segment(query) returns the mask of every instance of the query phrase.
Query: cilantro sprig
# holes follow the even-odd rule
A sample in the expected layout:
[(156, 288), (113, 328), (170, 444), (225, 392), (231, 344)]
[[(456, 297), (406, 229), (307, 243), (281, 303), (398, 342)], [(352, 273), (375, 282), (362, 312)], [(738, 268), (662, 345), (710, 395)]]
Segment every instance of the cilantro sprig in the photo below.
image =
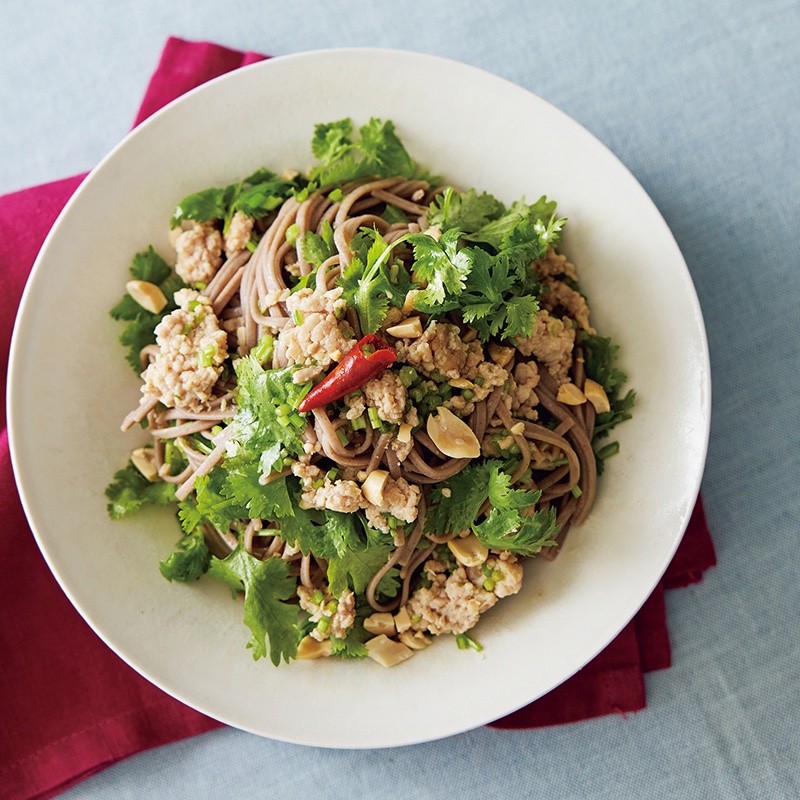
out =
[(313, 154), (321, 163), (311, 169), (308, 174), (309, 179), (320, 186), (345, 182), (366, 177), (413, 177), (417, 171), (415, 164), (397, 135), (392, 122), (373, 118), (365, 125), (359, 128), (359, 138), (354, 140), (352, 136), (352, 121), (347, 118), (337, 121), (315, 126), (311, 147)]
[(614, 364), (617, 359), (619, 347), (609, 338), (581, 332), (578, 339), (584, 351), (586, 375), (601, 384), (609, 400), (610, 410), (596, 415), (592, 438), (598, 474), (602, 474), (605, 460), (619, 452), (619, 442), (612, 442), (598, 446), (598, 442), (607, 437), (612, 429), (622, 422), (631, 418), (636, 396), (635, 390), (629, 389), (624, 395), (622, 390), (628, 376)]
[(224, 187), (211, 188), (189, 195), (181, 200), (175, 208), (170, 221), (171, 228), (175, 228), (184, 221), (206, 222), (216, 220), (223, 220), (223, 232), (227, 232), (231, 220), (236, 212), (241, 211), (251, 217), (263, 217), (283, 203), (285, 199), (300, 188), (297, 182), (279, 179), (273, 172), (262, 168), (240, 181)]
[(119, 519), (130, 515), (149, 505), (166, 507), (175, 502), (175, 488), (173, 484), (161, 481), (151, 483), (130, 461), (127, 466), (115, 473), (113, 482), (106, 487), (105, 494), (108, 501), (107, 510), (111, 519)]
[[(470, 529), (487, 548), (505, 550), (523, 556), (535, 555), (542, 547), (553, 546), (560, 526), (555, 521), (555, 509), (529, 511), (540, 498), (541, 493), (511, 488), (511, 477), (501, 469), (500, 461), (489, 460), (470, 464), (446, 482), (447, 493), (442, 492), (440, 488), (434, 491), (427, 514), (425, 532), (436, 535), (451, 533), (457, 534)], [(478, 521), (480, 510), (488, 498), (493, 508), (483, 521)]]
[(251, 637), (246, 646), (252, 650), (253, 659), (257, 660), (267, 655), (267, 639), (270, 659), (276, 667), (283, 658), (287, 663), (296, 655), (298, 642), (298, 606), (285, 602), (296, 594), (297, 578), (292, 575), (289, 561), (276, 557), (260, 560), (250, 555), (241, 545), (223, 560), (212, 556), (209, 568), (209, 576), (222, 580), (229, 585), (235, 598), (240, 591), (244, 593), (244, 622), (251, 632)]
[(410, 280), (405, 269), (400, 264), (393, 264), (390, 272), (389, 263), (393, 250), (405, 241), (413, 239), (412, 234), (399, 238), (389, 246), (385, 240), (375, 229), (363, 229), (362, 243), (371, 241), (366, 252), (356, 246), (358, 250), (337, 281), (343, 290), (343, 297), (348, 305), (356, 309), (363, 334), (375, 333), (381, 325), (387, 314), (390, 303), (398, 307), (403, 305)]

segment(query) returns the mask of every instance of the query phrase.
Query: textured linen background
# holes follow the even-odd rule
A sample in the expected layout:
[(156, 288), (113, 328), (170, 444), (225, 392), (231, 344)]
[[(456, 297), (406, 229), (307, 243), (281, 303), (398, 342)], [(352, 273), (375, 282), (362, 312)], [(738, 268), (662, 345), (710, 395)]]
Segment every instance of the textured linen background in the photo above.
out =
[(517, 2), (340, 2), (335, 8), (315, 2), (171, 3), (143, 0), (109, 9), (104, 3), (75, 0), (69, 4), (0, 5), (0, 193), (90, 169), (126, 132), (167, 35), (207, 38), (238, 48), (279, 54), (323, 47), (358, 45), (404, 47), (455, 57), (509, 78), (533, 90), (580, 121), (617, 153), (650, 193), (679, 241), (697, 287), (708, 328), (714, 383), (712, 434), (703, 493), (721, 564), (700, 585), (666, 595), (673, 641), (673, 668), (647, 677), (649, 709), (625, 720), (614, 717), (543, 731), (507, 732), (482, 729), (433, 744), (379, 752), (320, 751), (266, 741), (226, 728), (127, 760), (66, 792), (68, 798), (279, 796), (306, 786), (322, 797), (430, 797), (436, 790), (475, 796), (578, 798), (663, 797), (779, 798), (799, 796), (800, 728), (800, 644), (797, 536), (800, 520), (798, 435), (800, 339), (796, 323), (800, 287), (797, 218), (799, 189), (797, 132), (800, 127), (800, 8), (796, 2), (618, 2), (610, 4)]

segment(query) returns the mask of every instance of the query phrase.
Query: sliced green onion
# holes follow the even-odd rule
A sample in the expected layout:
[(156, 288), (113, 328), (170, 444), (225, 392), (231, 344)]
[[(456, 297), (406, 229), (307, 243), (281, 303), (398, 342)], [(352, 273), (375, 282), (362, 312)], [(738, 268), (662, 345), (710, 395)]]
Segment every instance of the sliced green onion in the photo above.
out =
[(299, 226), (296, 222), (287, 228), (285, 236), (287, 242), (295, 247), (299, 233)]
[(619, 451), (620, 447), (618, 442), (613, 442), (604, 446), (604, 447), (597, 451), (596, 455), (601, 459), (606, 459), (617, 454)]
[(461, 395), (464, 400), (469, 401), (474, 398), (474, 392), (469, 389), (462, 389)]
[(332, 203), (340, 202), (343, 197), (343, 192), (339, 187), (329, 193), (328, 197)]
[(263, 364), (271, 359), (274, 351), (274, 344), (275, 340), (273, 335), (269, 334), (264, 334), (259, 340), (256, 346), (251, 352), (258, 361)]
[(302, 314), (299, 310), (295, 310), (292, 315), (292, 318), (296, 326), (300, 327), (303, 323), (303, 318)]
[(337, 468), (333, 468), (326, 473), (326, 478), (331, 481), (333, 481), (337, 479), (338, 475), (338, 470)]
[(305, 418), (296, 413), (290, 416), (289, 419), (290, 423), (295, 427), (299, 429), (303, 429), (306, 425), (306, 421)]
[(456, 636), (456, 642), (459, 649), (464, 650), (471, 648), (478, 652), (482, 652), (483, 648), (479, 643), (472, 639), (467, 634), (463, 633)]
[(366, 429), (367, 425), (366, 421), (362, 415), (354, 419), (350, 419), (351, 427), (354, 431)]
[(405, 364), (398, 372), (398, 377), (404, 387), (408, 388), (418, 379), (418, 375), (415, 369)]
[(490, 592), (494, 590), (495, 582), (488, 578), (483, 581), (482, 587), (487, 591)]
[(206, 347), (202, 348), (198, 354), (198, 363), (200, 367), (211, 367), (213, 364), (216, 348), (212, 345), (207, 345)]
[(484, 382), (484, 378), (480, 376), (477, 376), (473, 381), (474, 384), (478, 386), (483, 386)]
[(321, 605), (324, 599), (323, 593), (319, 589), (314, 592), (312, 597), (312, 601), (317, 605)]
[(380, 429), (381, 425), (381, 420), (378, 414), (377, 409), (373, 407), (369, 407), (367, 411), (368, 411), (368, 415), (369, 421), (373, 429)]
[(336, 600), (331, 600), (327, 605), (327, 610), (332, 614), (336, 612), (338, 608), (338, 604)]
[(323, 633), (327, 631), (330, 625), (330, 617), (324, 616), (317, 622), (317, 629)]
[(346, 433), (343, 427), (339, 427), (336, 431), (337, 435), (342, 446), (347, 447), (350, 443)]
[(576, 484), (576, 485), (572, 487), (571, 492), (574, 497), (578, 498), (582, 495), (582, 491), (579, 485)]

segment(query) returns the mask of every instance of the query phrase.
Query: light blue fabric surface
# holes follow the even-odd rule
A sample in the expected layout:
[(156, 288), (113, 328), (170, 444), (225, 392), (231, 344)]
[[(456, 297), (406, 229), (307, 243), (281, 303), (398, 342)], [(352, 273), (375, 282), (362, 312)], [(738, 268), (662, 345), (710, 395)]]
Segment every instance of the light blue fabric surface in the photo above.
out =
[(616, 717), (531, 732), (476, 731), (431, 744), (374, 752), (324, 751), (277, 743), (227, 728), (129, 759), (66, 792), (68, 798), (171, 798), (312, 796), (325, 798), (396, 797), (699, 798), (800, 798), (800, 434), (800, 224), (800, 4), (794, 0), (684, 0), (649, 2), (433, 2), (341, 0), (336, 5), (312, 0), (172, 3), (156, 0), (111, 4), (97, 0), (27, 3), (0, 0), (0, 193), (90, 169), (127, 131), (166, 37), (171, 34), (275, 54), (346, 45), (401, 47), (453, 57), (490, 70), (533, 90), (581, 122), (617, 154), (650, 193), (675, 234), (695, 281), (708, 328), (714, 386), (712, 432), (703, 492), (720, 563), (700, 585), (668, 593), (674, 667), (647, 677), (649, 708), (627, 719)]

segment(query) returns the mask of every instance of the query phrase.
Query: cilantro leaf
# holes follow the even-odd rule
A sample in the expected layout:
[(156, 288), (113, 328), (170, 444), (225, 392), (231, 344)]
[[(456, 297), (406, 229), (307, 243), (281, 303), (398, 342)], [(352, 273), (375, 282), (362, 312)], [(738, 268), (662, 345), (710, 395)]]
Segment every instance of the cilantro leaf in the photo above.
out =
[(330, 636), (331, 648), (331, 655), (346, 658), (362, 658), (368, 656), (368, 651), (364, 643), (372, 637), (363, 626), (363, 621), (357, 617), (355, 623), (346, 633), (345, 638)]
[(321, 161), (330, 162), (339, 158), (353, 146), (350, 138), (352, 127), (350, 118), (332, 122), (316, 125), (314, 131), (311, 144), (312, 154)]
[(230, 186), (225, 188), (211, 188), (191, 194), (181, 200), (174, 209), (170, 222), (170, 227), (175, 229), (181, 222), (191, 220), (202, 222), (225, 218), (231, 198)]
[(373, 118), (359, 129), (360, 140), (352, 140), (352, 124), (349, 118), (315, 126), (311, 147), (313, 155), (322, 162), (309, 171), (309, 179), (322, 186), (334, 183), (342, 183), (367, 176), (390, 177), (398, 176), (411, 177), (416, 173), (416, 166), (398, 137), (392, 122)]
[(336, 254), (337, 250), (334, 242), (333, 231), (330, 221), (324, 220), (320, 229), (320, 235), (308, 230), (301, 238), (300, 245), (302, 254), (306, 261), (318, 267), (331, 256)]
[[(517, 211), (508, 213), (483, 228), (502, 222), (503, 226), (489, 236), (496, 238), (496, 252), (492, 253), (485, 246), (459, 247), (459, 238), (475, 239), (480, 237), (464, 235), (460, 229), (453, 227), (447, 229), (438, 242), (438, 249), (430, 245), (431, 237), (418, 233), (407, 238), (415, 244), (414, 271), (418, 278), (428, 283), (427, 287), (416, 296), (414, 304), (417, 310), (439, 316), (452, 310), (459, 310), (463, 320), (476, 330), (482, 343), (497, 336), (508, 339), (517, 336), (529, 336), (533, 330), (541, 288), (531, 263), (545, 254), (550, 243), (555, 241), (564, 221), (551, 218), (549, 222), (540, 222), (529, 206), (515, 204)], [(447, 214), (450, 207), (444, 199), (441, 214)]]
[(540, 509), (531, 516), (522, 515), (518, 510), (494, 508), (483, 522), (472, 526), (473, 531), (481, 543), (488, 548), (504, 550), (523, 556), (534, 556), (543, 546), (552, 546), (556, 544), (555, 538), (560, 528), (556, 521), (556, 509), (552, 508), (548, 510)]
[[(441, 489), (434, 490), (426, 517), (426, 533), (441, 535), (448, 532), (459, 533), (465, 530), (472, 530), (481, 542), (490, 549), (503, 549), (525, 556), (534, 555), (541, 547), (551, 545), (560, 527), (555, 522), (555, 509), (530, 511), (541, 496), (540, 492), (512, 489), (510, 476), (502, 470), (498, 460), (488, 460), (481, 463), (473, 463), (447, 481), (448, 494), (443, 494)], [(476, 522), (480, 511), (487, 498), (494, 507), (482, 522)]]
[[(272, 453), (278, 452), (271, 449), (278, 443), (282, 449), (281, 455), (299, 456), (305, 452), (302, 432), (305, 426), (305, 416), (295, 410), (312, 386), (311, 381), (296, 385), (291, 379), (297, 367), (292, 366), (275, 370), (265, 370), (253, 355), (237, 359), (234, 365), (238, 383), (237, 412), (232, 422), (233, 434), (228, 447), (228, 456), (232, 458), (249, 451), (251, 459), (262, 460), (262, 454), (266, 451)], [(270, 472), (278, 458), (269, 464), (261, 464)], [(285, 412), (287, 406), (291, 411)]]
[(442, 229), (457, 228), (466, 234), (473, 233), (486, 226), (489, 222), (498, 218), (505, 210), (504, 204), (493, 196), (485, 192), (479, 195), (475, 189), (470, 189), (466, 192), (460, 193), (455, 192), (452, 187), (448, 187), (445, 191), (435, 197), (428, 212), (428, 224)]
[(330, 590), (334, 596), (338, 596), (350, 585), (357, 595), (364, 592), (377, 571), (386, 563), (393, 548), (391, 545), (380, 545), (358, 550), (349, 550), (340, 555), (329, 560), (327, 574)]
[(548, 201), (544, 195), (535, 203), (529, 206), (523, 199), (516, 202), (499, 217), (488, 222), (476, 230), (470, 232), (464, 237), (471, 241), (486, 244), (499, 251), (503, 245), (503, 239), (522, 222), (543, 222), (551, 218), (555, 211), (556, 205), (555, 201)]
[(240, 546), (224, 559), (212, 556), (208, 572), (210, 576), (223, 580), (230, 586), (234, 594), (243, 591), (245, 596), (244, 624), (251, 629), (251, 637), (247, 645), (253, 652), (253, 659), (257, 660), (267, 655), (266, 639), (269, 643), (269, 658), (278, 667), (282, 658), (287, 662), (296, 655), (299, 636), (297, 606), (282, 601), (289, 600), (296, 593), (296, 578), (291, 575), (289, 563), (283, 559), (273, 557), (262, 561), (253, 557)]
[(238, 210), (251, 217), (263, 217), (282, 204), (289, 194), (291, 189), (295, 189), (295, 182), (269, 179), (259, 183), (241, 188), (232, 201), (225, 217), (226, 221), (225, 230), (233, 216)]
[[(378, 330), (386, 316), (390, 302), (401, 305), (405, 298), (402, 286), (407, 282), (407, 273), (403, 274), (399, 267), (395, 270), (398, 279), (396, 283), (391, 282), (386, 265), (393, 249), (409, 237), (402, 237), (389, 245), (377, 230), (361, 229), (362, 239), (355, 248), (364, 255), (355, 255), (336, 282), (343, 290), (343, 296), (348, 306), (355, 307), (363, 334), (373, 333)], [(364, 246), (370, 237), (372, 241), (364, 254)]]
[(227, 232), (230, 221), (236, 212), (241, 211), (251, 217), (263, 217), (276, 208), (297, 188), (297, 182), (278, 179), (274, 172), (262, 168), (238, 183), (231, 184), (225, 187), (211, 188), (191, 194), (181, 200), (175, 208), (170, 221), (170, 227), (175, 228), (185, 221), (208, 222), (216, 220), (223, 220), (223, 231)]
[(159, 564), (161, 574), (168, 580), (186, 582), (199, 579), (208, 569), (210, 562), (211, 554), (205, 543), (202, 530), (198, 528), (186, 535), (178, 542), (176, 550), (165, 560)]
[(592, 334), (581, 332), (578, 337), (584, 353), (586, 375), (601, 384), (609, 400), (610, 410), (596, 414), (592, 443), (595, 448), (595, 457), (599, 475), (603, 471), (605, 459), (617, 453), (619, 449), (618, 443), (614, 442), (597, 449), (596, 443), (606, 437), (616, 425), (631, 418), (636, 396), (635, 390), (630, 389), (623, 396), (622, 389), (627, 379), (627, 375), (615, 365), (618, 354), (619, 346), (613, 343), (611, 339)]
[(494, 471), (500, 469), (500, 462), (496, 460), (488, 460), (481, 462), (472, 462), (445, 483), (450, 492), (444, 495), (439, 487), (433, 491), (425, 522), (425, 532), (436, 535), (441, 535), (451, 532), (457, 534), (470, 529), (488, 495), (489, 480)]
[(427, 286), (417, 297), (421, 304), (435, 305), (443, 303), (447, 295), (460, 295), (464, 289), (466, 279), (472, 268), (473, 257), (471, 251), (457, 248), (461, 233), (459, 229), (453, 228), (443, 233), (438, 241), (427, 234), (413, 234), (408, 237), (414, 248), (414, 268), (417, 278), (427, 282)]
[(513, 509), (522, 509), (530, 507), (538, 500), (541, 494), (533, 491), (511, 489), (511, 476), (498, 468), (493, 468), (488, 480), (488, 497), (494, 508)]
[(155, 482), (148, 481), (130, 461), (127, 466), (115, 473), (113, 482), (105, 488), (105, 495), (108, 500), (107, 511), (111, 519), (119, 519), (135, 512), (147, 505), (167, 506), (175, 501), (175, 488), (173, 484), (161, 481)]
[(225, 494), (232, 502), (247, 509), (246, 516), (252, 519), (274, 519), (275, 517), (290, 516), (293, 512), (291, 501), (287, 489), (285, 477), (274, 480), (264, 485), (260, 481), (262, 470), (260, 462), (253, 459), (233, 458), (225, 461), (226, 476), (224, 488)]
[(207, 475), (196, 478), (194, 485), (196, 509), (198, 514), (209, 521), (213, 526), (225, 532), (235, 520), (246, 519), (249, 515), (245, 504), (235, 502), (225, 493), (226, 487), (226, 471), (219, 465), (211, 470)]
[(389, 177), (400, 176), (408, 178), (412, 177), (416, 171), (416, 166), (402, 143), (396, 134), (394, 124), (388, 120), (384, 122), (372, 117), (369, 122), (360, 128), (360, 137), (359, 148), (365, 155), (370, 168), (381, 177)]
[(507, 300), (505, 305), (503, 338), (512, 338), (518, 336), (526, 337), (531, 335), (535, 322), (534, 317), (540, 307), (536, 297), (529, 295), (512, 297)]

